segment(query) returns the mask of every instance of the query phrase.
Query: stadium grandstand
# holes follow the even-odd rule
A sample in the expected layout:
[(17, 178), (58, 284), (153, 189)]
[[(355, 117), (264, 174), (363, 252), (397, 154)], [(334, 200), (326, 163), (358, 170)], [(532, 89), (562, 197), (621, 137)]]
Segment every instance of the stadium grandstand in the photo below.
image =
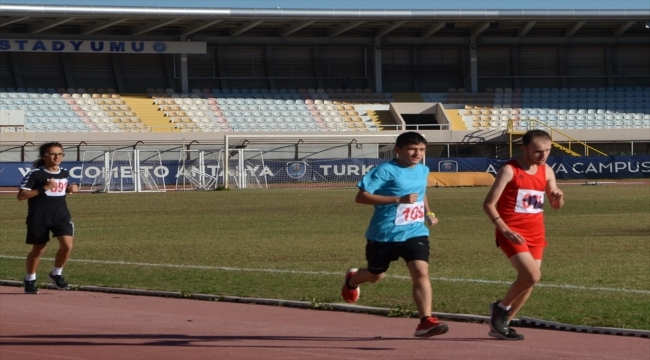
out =
[(225, 134), (287, 135), (388, 134), (406, 130), (420, 130), (431, 142), (429, 157), (478, 156), (501, 158), (512, 155), (508, 148), (525, 129), (540, 128), (551, 131), (557, 144), (554, 155), (649, 155), (650, 147), (650, 10), (371, 10), (180, 8), (101, 6), (20, 5), (0, 3), (0, 135), (3, 143), (0, 161), (16, 161), (13, 148), (33, 144), (54, 138), (67, 144), (180, 143), (222, 143)]

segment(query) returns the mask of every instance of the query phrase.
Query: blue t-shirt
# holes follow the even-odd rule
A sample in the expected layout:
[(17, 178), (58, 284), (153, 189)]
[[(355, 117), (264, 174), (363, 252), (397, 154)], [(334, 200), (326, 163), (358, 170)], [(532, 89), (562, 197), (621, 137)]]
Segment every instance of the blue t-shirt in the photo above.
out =
[(358, 188), (374, 195), (395, 196), (402, 196), (414, 193), (418, 194), (417, 202), (413, 204), (398, 204), (374, 205), (375, 209), (366, 233), (366, 238), (373, 241), (390, 242), (400, 242), (416, 237), (429, 235), (429, 229), (424, 225), (425, 212), (423, 203), (426, 189), (429, 170), (427, 166), (421, 164), (411, 167), (402, 167), (394, 159), (371, 169), (358, 184)]

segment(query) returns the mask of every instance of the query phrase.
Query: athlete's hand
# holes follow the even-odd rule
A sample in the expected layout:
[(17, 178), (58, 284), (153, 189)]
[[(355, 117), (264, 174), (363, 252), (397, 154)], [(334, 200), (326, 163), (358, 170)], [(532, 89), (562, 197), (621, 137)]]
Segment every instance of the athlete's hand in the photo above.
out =
[(57, 185), (56, 181), (52, 178), (51, 178), (49, 179), (48, 179), (47, 183), (43, 186), (44, 190), (48, 191), (53, 189), (57, 187)]
[(550, 197), (552, 202), (559, 202), (563, 200), (564, 198), (564, 193), (559, 189), (554, 189), (550, 191), (549, 196)]
[(518, 233), (509, 230), (501, 233), (507, 238), (507, 239), (514, 243), (519, 245), (524, 244), (525, 244), (525, 239)]
[(552, 201), (559, 201), (563, 199), (563, 192), (559, 189), (554, 189), (550, 191), (550, 194), (549, 194)]
[(560, 209), (564, 204), (563, 192), (559, 189), (556, 189), (558, 188), (548, 191), (548, 195), (550, 202), (551, 207), (555, 209)]
[(426, 216), (426, 221), (429, 226), (433, 226), (436, 225), (439, 221), (435, 216), (429, 215), (430, 216)]
[(400, 203), (411, 204), (415, 203), (417, 201), (418, 195), (417, 193), (412, 193), (414, 194), (403, 195), (405, 196), (400, 197), (399, 201)]
[(79, 188), (77, 184), (75, 183), (73, 183), (69, 185), (67, 189), (68, 193), (77, 193), (79, 190)]

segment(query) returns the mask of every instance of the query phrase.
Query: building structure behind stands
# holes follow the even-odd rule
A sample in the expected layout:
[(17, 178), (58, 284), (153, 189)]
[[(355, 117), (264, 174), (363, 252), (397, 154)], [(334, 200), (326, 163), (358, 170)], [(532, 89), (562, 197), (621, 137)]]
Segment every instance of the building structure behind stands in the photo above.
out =
[[(4, 139), (22, 141), (17, 132), (30, 133), (30, 139), (48, 138), (50, 132), (86, 133), (88, 140), (110, 133), (138, 133), (146, 140), (158, 133), (178, 133), (178, 137), (201, 133), (253, 132), (424, 131), (448, 144), (445, 155), (463, 154), (466, 143), (488, 147), (505, 142), (510, 134), (534, 127), (553, 129), (561, 142), (571, 138), (603, 144), (609, 153), (650, 153), (650, 30), (644, 25), (650, 10), (602, 11), (595, 18), (590, 11), (574, 10), (569, 20), (561, 11), (545, 10), (541, 13), (523, 10), (513, 17), (512, 12), (497, 10), (487, 13), (479, 11), (445, 12), (410, 10), (408, 18), (389, 10), (382, 16), (361, 9), (353, 18), (343, 12), (321, 10), (306, 17), (286, 17), (280, 8), (254, 14), (242, 9), (227, 9), (228, 17), (207, 9), (203, 15), (180, 8), (170, 8), (167, 14), (137, 12), (138, 8), (106, 6), (100, 17), (94, 8), (76, 8), (84, 16), (73, 19), (61, 12), (62, 6), (45, 6), (37, 16), (32, 5), (7, 7), (0, 4), (0, 13), (9, 20), (2, 25), (3, 34), (11, 39), (92, 39), (206, 43), (204, 54), (97, 52), (0, 51), (0, 112), (25, 119), (17, 126), (0, 126)], [(58, 25), (48, 26), (58, 18)]]

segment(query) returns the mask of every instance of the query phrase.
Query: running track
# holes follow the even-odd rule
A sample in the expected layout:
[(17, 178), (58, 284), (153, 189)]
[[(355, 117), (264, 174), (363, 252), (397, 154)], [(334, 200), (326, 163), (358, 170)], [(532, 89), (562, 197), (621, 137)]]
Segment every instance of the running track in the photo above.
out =
[(525, 341), (500, 341), (487, 336), (488, 327), (484, 324), (450, 322), (449, 334), (423, 340), (412, 337), (417, 320), (331, 311), (322, 311), (270, 306), (79, 291), (61, 291), (41, 289), (39, 295), (26, 295), (20, 287), (0, 286), (0, 360), (59, 359), (344, 359), (523, 359), (631, 359), (648, 360), (650, 356), (650, 338), (587, 334), (535, 329), (519, 329), (527, 336)]

